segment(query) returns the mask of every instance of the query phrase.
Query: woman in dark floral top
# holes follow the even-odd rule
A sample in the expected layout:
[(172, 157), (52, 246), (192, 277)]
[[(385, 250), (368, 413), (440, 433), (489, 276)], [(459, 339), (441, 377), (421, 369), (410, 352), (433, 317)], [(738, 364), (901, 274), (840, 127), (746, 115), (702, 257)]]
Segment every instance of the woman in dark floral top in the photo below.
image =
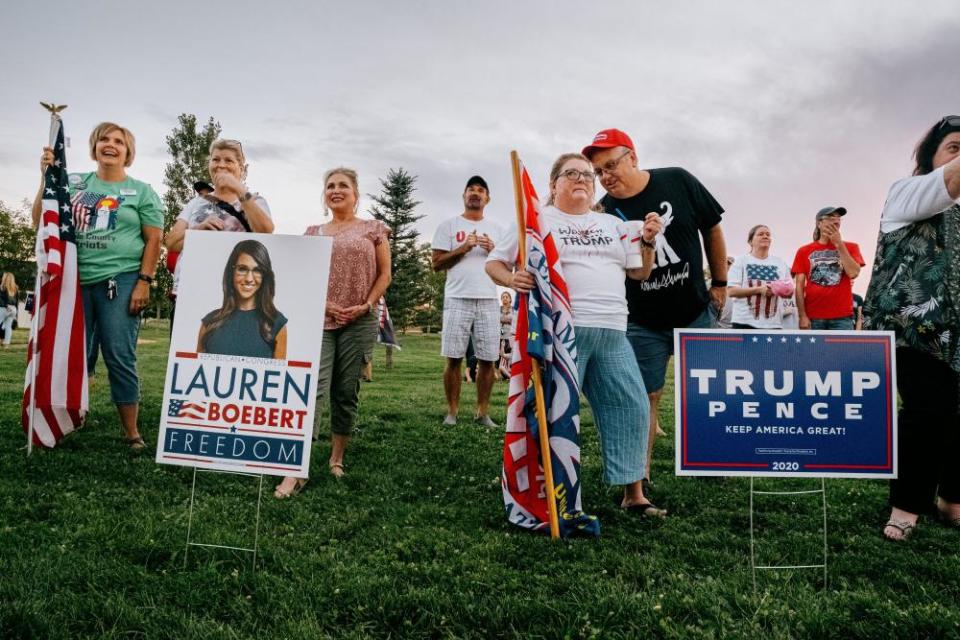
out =
[(883, 210), (874, 268), (864, 307), (864, 328), (896, 332), (897, 387), (903, 404), (899, 413), (898, 478), (890, 483), (891, 515), (882, 532), (888, 540), (905, 541), (913, 531), (920, 513), (933, 513), (949, 526), (960, 529), (960, 464), (955, 463), (960, 450), (960, 204), (960, 116), (947, 116), (933, 126), (915, 149), (916, 167), (912, 176), (893, 183)]

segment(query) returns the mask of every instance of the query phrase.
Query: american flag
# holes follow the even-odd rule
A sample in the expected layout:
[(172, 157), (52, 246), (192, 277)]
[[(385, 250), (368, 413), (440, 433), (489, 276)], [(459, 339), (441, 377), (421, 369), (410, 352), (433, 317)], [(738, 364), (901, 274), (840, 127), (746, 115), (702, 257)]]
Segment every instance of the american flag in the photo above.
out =
[(168, 417), (188, 418), (201, 420), (206, 418), (207, 406), (207, 402), (194, 402), (189, 400), (171, 399), (168, 408)]
[(22, 425), (30, 440), (28, 446), (34, 444), (52, 448), (63, 437), (81, 426), (88, 404), (85, 327), (78, 272), (76, 238), (68, 186), (62, 120), (54, 113), (51, 124), (51, 145), (54, 150), (54, 163), (45, 171), (41, 218), (36, 243), (38, 303), (33, 314), (22, 408)]
[(561, 536), (600, 534), (599, 520), (582, 512), (581, 499), (579, 429), (579, 392), (574, 331), (569, 298), (554, 239), (540, 216), (538, 198), (526, 169), (520, 164), (520, 185), (526, 223), (526, 264), (518, 266), (536, 275), (537, 285), (531, 293), (516, 295), (516, 319), (511, 360), (506, 432), (503, 455), (502, 490), (508, 520), (519, 527), (537, 531), (549, 530), (549, 515), (546, 496), (541, 487), (543, 476), (533, 389), (530, 385), (534, 358), (541, 364), (554, 483), (557, 488), (558, 516)]
[(391, 348), (401, 349), (396, 338), (394, 329), (387, 305), (384, 297), (381, 297), (378, 304), (378, 317), (379, 321), (378, 325), (377, 342)]
[[(746, 267), (747, 287), (756, 287), (768, 284), (780, 278), (776, 265), (748, 263)], [(771, 318), (778, 313), (779, 296), (766, 296), (762, 294), (747, 296), (748, 308), (752, 311), (754, 318), (759, 319), (762, 313), (762, 318)]]

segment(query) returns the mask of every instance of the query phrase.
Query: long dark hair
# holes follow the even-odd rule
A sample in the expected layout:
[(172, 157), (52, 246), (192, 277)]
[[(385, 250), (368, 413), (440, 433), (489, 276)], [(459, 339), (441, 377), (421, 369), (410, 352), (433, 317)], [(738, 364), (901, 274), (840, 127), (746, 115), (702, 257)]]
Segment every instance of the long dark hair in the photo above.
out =
[(261, 285), (255, 295), (255, 305), (259, 318), (259, 332), (264, 341), (270, 344), (274, 342), (273, 327), (278, 312), (274, 304), (275, 286), (275, 277), (268, 250), (263, 244), (255, 240), (245, 240), (238, 243), (232, 251), (225, 265), (222, 278), (223, 303), (220, 309), (216, 311), (206, 328), (200, 346), (205, 351), (207, 338), (226, 321), (231, 314), (237, 310), (236, 293), (233, 282), (235, 265), (241, 254), (245, 254), (251, 257), (262, 271)]
[(933, 172), (933, 159), (940, 144), (947, 135), (954, 132), (960, 131), (960, 127), (954, 126), (948, 122), (948, 118), (956, 118), (956, 116), (948, 116), (937, 122), (923, 137), (915, 148), (913, 156), (916, 163), (913, 175), (925, 175)]

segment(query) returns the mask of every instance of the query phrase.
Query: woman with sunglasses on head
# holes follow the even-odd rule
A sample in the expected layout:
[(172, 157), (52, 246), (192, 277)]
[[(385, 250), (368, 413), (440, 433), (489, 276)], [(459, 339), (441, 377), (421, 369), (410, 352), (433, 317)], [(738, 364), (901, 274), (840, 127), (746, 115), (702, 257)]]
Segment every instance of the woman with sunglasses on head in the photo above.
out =
[[(391, 259), (388, 227), (378, 220), (362, 219), (357, 216), (360, 196), (357, 173), (351, 169), (340, 167), (328, 171), (324, 176), (324, 209), (333, 215), (329, 222), (309, 227), (304, 234), (330, 236), (333, 242), (329, 275), (321, 357), (318, 378), (315, 430), (319, 431), (320, 421), (326, 397), (330, 404), (331, 452), (328, 464), (330, 473), (338, 479), (344, 475), (343, 457), (356, 421), (361, 375), (365, 360), (369, 359), (376, 336), (377, 318), (375, 311), (391, 280)], [(301, 490), (306, 481), (288, 476), (276, 487), (274, 495), (279, 499), (291, 497)]]
[[(212, 193), (196, 196), (186, 204), (164, 239), (164, 243), (168, 251), (183, 252), (185, 232), (189, 229), (241, 232), (273, 233), (274, 227), (269, 206), (263, 197), (250, 191), (245, 183), (248, 167), (240, 141), (225, 139), (217, 139), (212, 142), (209, 149), (208, 171), (214, 188)], [(180, 260), (178, 260), (171, 295), (175, 300), (178, 285)]]
[(880, 220), (880, 231), (874, 266), (863, 309), (865, 329), (895, 331), (896, 339), (897, 388), (902, 402), (898, 417), (898, 478), (890, 481), (891, 516), (882, 531), (885, 538), (899, 542), (908, 539), (916, 526), (919, 514), (932, 512), (950, 527), (960, 528), (960, 467), (955, 460), (960, 451), (960, 116), (945, 116), (926, 133), (913, 152), (916, 164), (912, 176), (898, 180), (890, 187)]
[(265, 358), (286, 359), (287, 319), (274, 305), (276, 283), (269, 252), (263, 244), (255, 240), (245, 240), (238, 243), (231, 252), (223, 271), (222, 282), (223, 301), (220, 308), (209, 313), (202, 319), (197, 348), (198, 353), (206, 353)]
[[(129, 130), (114, 123), (104, 121), (94, 129), (89, 140), (89, 152), (97, 167), (94, 172), (69, 174), (68, 185), (75, 221), (78, 270), (85, 318), (88, 370), (93, 370), (98, 346), (103, 355), (108, 374), (111, 398), (117, 408), (124, 435), (124, 442), (134, 451), (143, 450), (146, 446), (138, 428), (140, 388), (136, 364), (136, 347), (140, 324), (140, 314), (147, 305), (158, 260), (163, 223), (162, 204), (151, 186), (131, 177), (125, 172), (135, 159), (135, 137)], [(41, 177), (41, 186), (32, 208), (34, 225), (40, 221), (44, 185)], [(54, 161), (53, 149), (45, 147), (41, 161), (41, 176)]]
[[(642, 264), (628, 269), (628, 257), (621, 241), (621, 229), (615, 217), (594, 211), (595, 175), (588, 159), (579, 153), (566, 153), (557, 158), (550, 172), (550, 197), (542, 213), (555, 240), (568, 289), (575, 333), (579, 382), (591, 406), (600, 437), (605, 480), (608, 484), (625, 486), (620, 507), (650, 517), (663, 517), (666, 512), (654, 506), (643, 494), (642, 480), (646, 475), (647, 430), (649, 426), (649, 404), (637, 363), (626, 337), (627, 315), (625, 276), (638, 280), (646, 280), (652, 271), (654, 256), (654, 240), (663, 227), (660, 217), (651, 212), (641, 224)], [(497, 284), (522, 292), (529, 292), (535, 284), (534, 276), (526, 271), (512, 271), (517, 257), (517, 240), (515, 236), (497, 246), (487, 259), (486, 271)]]

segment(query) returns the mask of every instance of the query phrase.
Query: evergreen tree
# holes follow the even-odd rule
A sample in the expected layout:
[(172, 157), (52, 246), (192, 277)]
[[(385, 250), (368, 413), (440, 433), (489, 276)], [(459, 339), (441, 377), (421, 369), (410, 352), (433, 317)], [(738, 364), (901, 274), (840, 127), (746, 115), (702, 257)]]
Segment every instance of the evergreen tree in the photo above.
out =
[[(168, 231), (187, 202), (195, 196), (193, 185), (196, 181), (203, 180), (209, 181), (208, 165), (209, 147), (212, 141), (218, 137), (221, 131), (221, 125), (212, 117), (200, 128), (196, 115), (184, 113), (178, 117), (178, 123), (166, 138), (167, 148), (172, 160), (165, 166), (164, 177), (165, 193), (163, 197), (164, 211), (164, 232)], [(161, 253), (161, 263), (157, 271), (156, 286), (152, 288), (151, 301), (155, 306), (157, 317), (168, 307), (167, 295), (172, 285), (172, 275), (167, 271), (165, 261), (165, 248)]]
[(424, 332), (430, 333), (439, 331), (442, 325), (443, 303), (447, 270), (434, 271), (432, 267), (432, 247), (430, 243), (422, 243), (419, 248), (420, 258), (425, 270), (423, 282), (423, 290), (424, 300), (417, 308), (414, 318), (415, 325), (420, 327)]
[(385, 179), (381, 179), (381, 193), (377, 196), (368, 193), (374, 202), (370, 212), (373, 217), (387, 225), (391, 232), (389, 240), (392, 260), (392, 283), (385, 296), (395, 326), (403, 332), (412, 321), (415, 308), (425, 301), (426, 294), (424, 286), (427, 271), (417, 247), (418, 232), (413, 225), (424, 216), (414, 213), (420, 202), (413, 200), (416, 178), (401, 168), (389, 170)]

